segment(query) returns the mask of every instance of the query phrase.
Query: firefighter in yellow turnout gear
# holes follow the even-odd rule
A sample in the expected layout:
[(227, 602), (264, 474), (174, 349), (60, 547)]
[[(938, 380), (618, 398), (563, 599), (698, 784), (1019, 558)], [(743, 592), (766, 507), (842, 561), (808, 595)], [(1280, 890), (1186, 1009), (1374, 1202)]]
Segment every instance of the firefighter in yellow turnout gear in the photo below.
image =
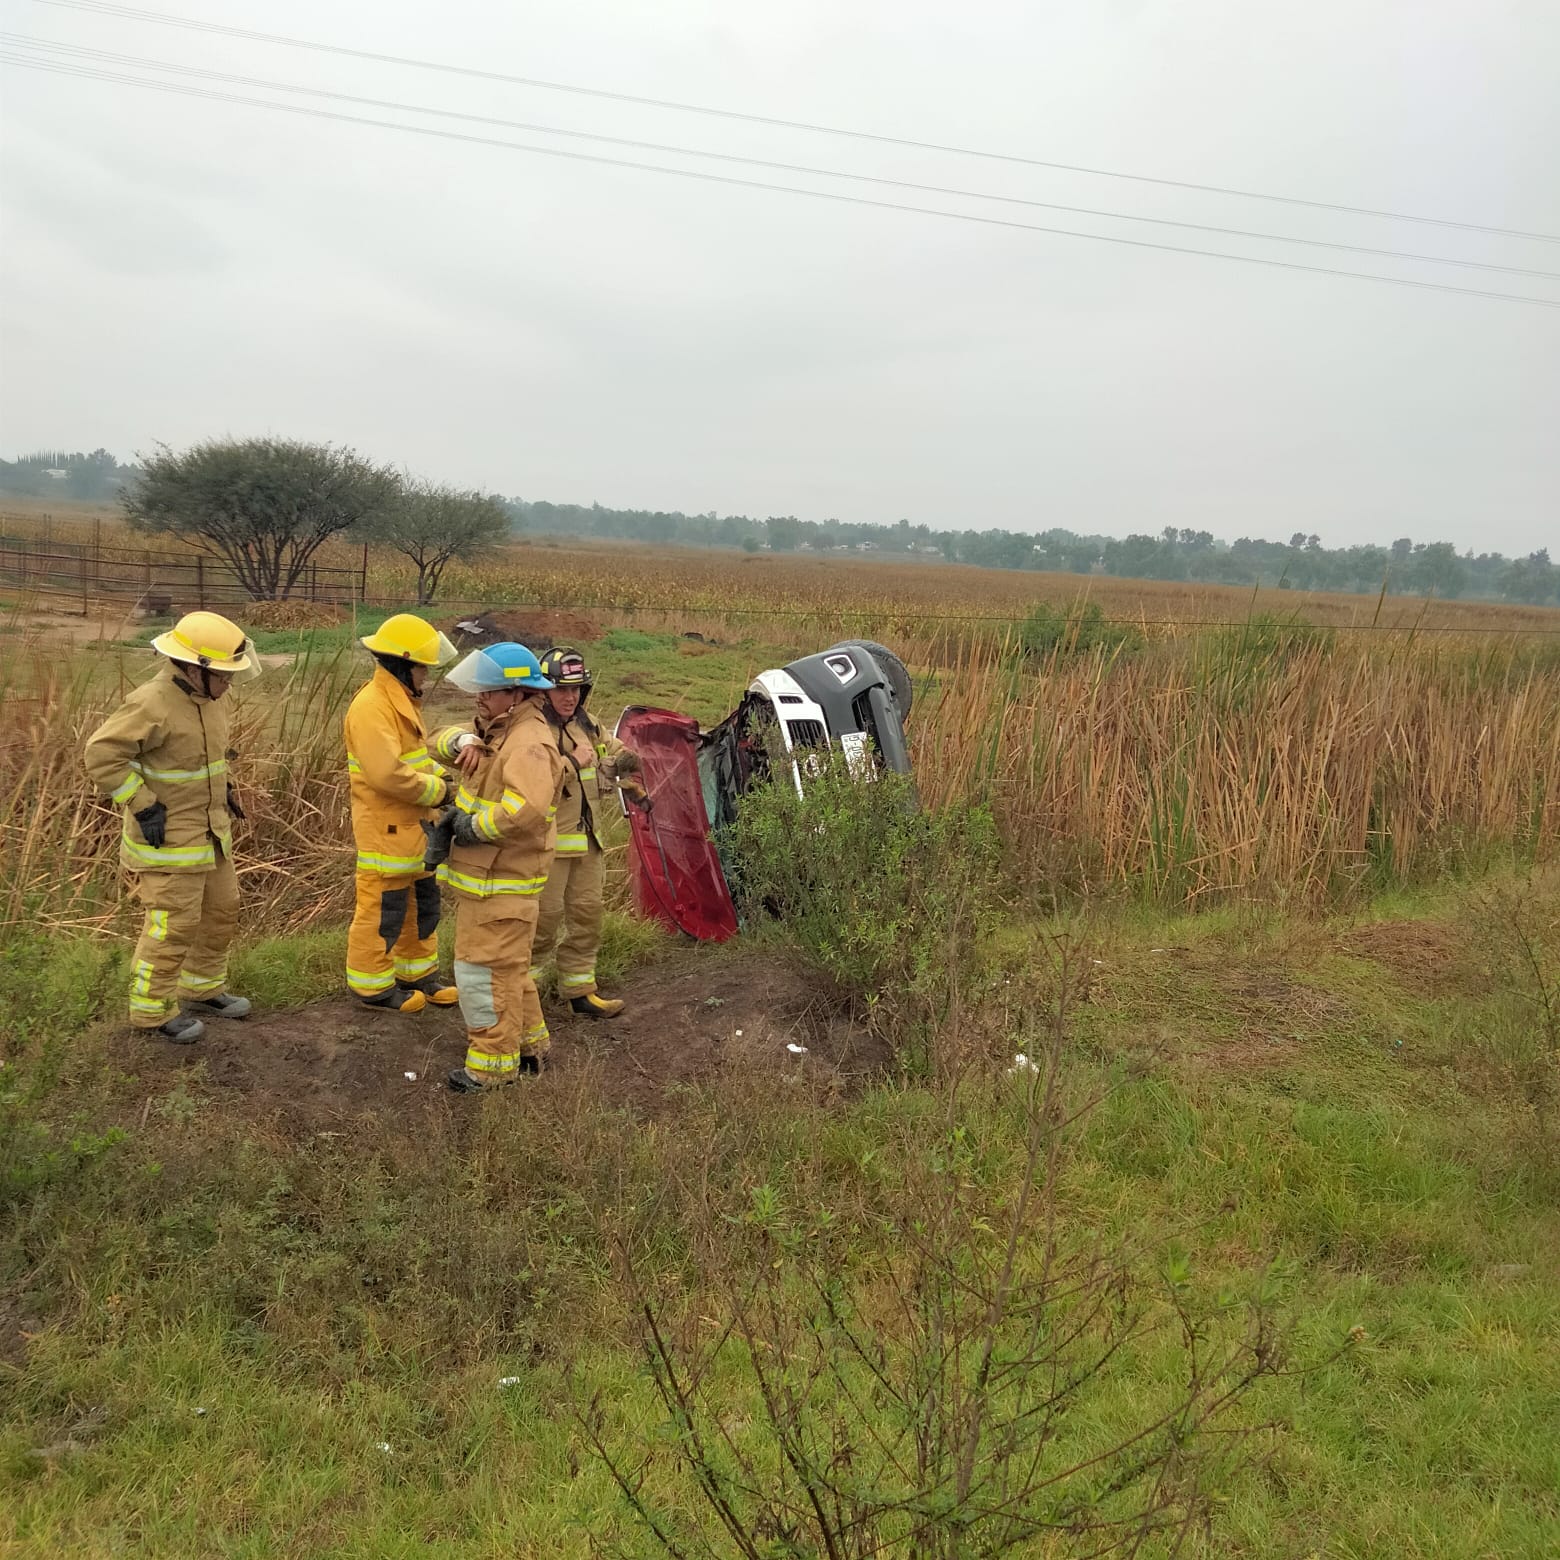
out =
[(146, 914), (134, 955), (129, 1004), (130, 1024), (184, 1045), (199, 1040), (205, 1029), (199, 1017), (179, 1010), (182, 1003), (205, 1015), (238, 1019), (250, 1014), (249, 1001), (226, 992), (227, 956), (237, 920), (238, 888), (232, 857), (232, 818), (243, 817), (229, 774), (229, 707), (222, 699), (235, 677), (259, 674), (259, 661), (242, 630), (224, 617), (205, 611), (188, 614), (152, 643), (165, 662), (156, 677), (136, 689), (87, 741), (83, 759), (90, 778), (125, 812), (119, 856)]
[(558, 813), (556, 857), (541, 899), (531, 975), (535, 981), (555, 949), (559, 991), (576, 1013), (595, 1018), (614, 1017), (624, 1009), (623, 1001), (599, 997), (595, 968), (602, 935), (605, 863), (593, 806), (610, 797), (618, 786), (638, 805), (649, 805), (639, 777), (639, 759), (584, 709), (594, 680), (580, 651), (559, 646), (542, 655), (541, 670), (556, 687), (545, 695), (548, 721), (564, 763), (564, 787)]
[(476, 759), (467, 771), (471, 734), (455, 728), (441, 732), (436, 741), (438, 756), (468, 773), (456, 796), (450, 857), (438, 870), (439, 880), (454, 891), (457, 903), (455, 978), (469, 1037), (465, 1064), (448, 1075), (449, 1088), (462, 1093), (513, 1081), (520, 1072), (538, 1072), (550, 1041), (530, 970), (539, 899), (552, 862), (563, 761), (548, 729), (540, 698), (551, 685), (541, 674), (536, 657), (523, 646), (505, 642), (471, 652), (449, 675), (449, 682), (477, 696)]
[(354, 696), (344, 722), (356, 858), (356, 904), (348, 938), (345, 976), (349, 989), (368, 1006), (409, 1014), (421, 1011), (427, 1002), (452, 1006), (458, 998), (453, 984), (437, 975), (437, 929), (440, 917), (439, 884), (424, 866), (425, 836), (421, 825), (452, 797), (454, 787), (430, 753), (420, 703), (429, 670), (454, 660), (457, 650), (443, 634), (413, 614), (397, 614), (360, 641), (378, 663), (372, 679)]

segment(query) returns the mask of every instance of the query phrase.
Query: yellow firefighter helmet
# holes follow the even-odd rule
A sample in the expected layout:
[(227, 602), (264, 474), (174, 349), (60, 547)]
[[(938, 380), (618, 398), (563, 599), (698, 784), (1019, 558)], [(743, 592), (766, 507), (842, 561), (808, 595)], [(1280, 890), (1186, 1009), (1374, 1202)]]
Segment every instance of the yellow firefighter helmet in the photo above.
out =
[(441, 667), (454, 660), (459, 652), (444, 634), (417, 616), (402, 612), (389, 618), (373, 633), (361, 638), (360, 643), (372, 653), (400, 658), (429, 667)]
[(243, 630), (227, 618), (210, 611), (196, 611), (182, 616), (174, 627), (154, 639), (151, 644), (155, 650), (170, 660), (216, 672), (231, 674), (259, 671), (259, 661)]

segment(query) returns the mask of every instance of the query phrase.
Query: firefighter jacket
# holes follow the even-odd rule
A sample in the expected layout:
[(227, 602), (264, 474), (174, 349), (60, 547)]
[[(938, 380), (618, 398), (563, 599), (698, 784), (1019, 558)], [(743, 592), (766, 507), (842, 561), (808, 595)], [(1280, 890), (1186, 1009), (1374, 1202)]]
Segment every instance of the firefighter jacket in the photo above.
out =
[(344, 722), (357, 870), (389, 876), (420, 874), (424, 869), (425, 838), (420, 824), (445, 799), (448, 783), (429, 750), (421, 712), (408, 690), (381, 666), (350, 703)]
[[(438, 878), (465, 898), (488, 899), (497, 896), (536, 896), (543, 889), (554, 852), (558, 800), (565, 764), (554, 743), (539, 700), (532, 698), (490, 723), (478, 719), (474, 732), (488, 749), (476, 774), (459, 786), (456, 808), (472, 817), (474, 830), (483, 843), (453, 846), (447, 863), (439, 867)], [(453, 760), (458, 727), (440, 732), (436, 745), (441, 756)]]
[[(120, 862), (129, 871), (188, 873), (212, 871), (218, 849), (231, 858), (231, 821), (227, 803), (230, 719), (228, 705), (197, 693), (184, 668), (169, 661), (155, 677), (136, 689), (87, 741), (83, 759), (90, 779), (125, 809)], [(165, 838), (160, 848), (148, 845), (134, 816), (160, 802), (166, 809)]]
[[(617, 781), (615, 763), (628, 749), (612, 734), (579, 711), (565, 723), (549, 722), (564, 764), (564, 783), (557, 819), (557, 856), (586, 855), (592, 843), (602, 848), (592, 804), (611, 796)], [(575, 757), (576, 745), (588, 746), (596, 756), (593, 761), (582, 764)]]

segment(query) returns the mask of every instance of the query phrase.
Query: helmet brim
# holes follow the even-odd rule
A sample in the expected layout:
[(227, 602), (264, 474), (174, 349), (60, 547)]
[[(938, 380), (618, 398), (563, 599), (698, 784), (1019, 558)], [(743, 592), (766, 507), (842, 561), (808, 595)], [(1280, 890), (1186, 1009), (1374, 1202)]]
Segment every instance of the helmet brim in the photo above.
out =
[(231, 676), (237, 679), (251, 680), (260, 675), (262, 668), (258, 655), (247, 640), (236, 657), (203, 657), (193, 652), (170, 630), (154, 638), (151, 643), (155, 651), (174, 662)]

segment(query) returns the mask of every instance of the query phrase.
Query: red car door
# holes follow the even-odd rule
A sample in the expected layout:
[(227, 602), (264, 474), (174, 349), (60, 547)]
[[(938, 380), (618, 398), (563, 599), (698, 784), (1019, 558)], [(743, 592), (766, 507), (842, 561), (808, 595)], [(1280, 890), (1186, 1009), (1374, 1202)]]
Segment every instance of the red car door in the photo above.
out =
[(646, 707), (629, 707), (617, 723), (616, 736), (641, 758), (643, 780), (653, 805), (649, 813), (631, 805), (627, 810), (631, 834), (630, 873), (636, 905), (644, 915), (700, 940), (723, 941), (737, 934), (737, 917), (713, 842), (698, 762), (700, 733), (697, 721), (676, 712)]

